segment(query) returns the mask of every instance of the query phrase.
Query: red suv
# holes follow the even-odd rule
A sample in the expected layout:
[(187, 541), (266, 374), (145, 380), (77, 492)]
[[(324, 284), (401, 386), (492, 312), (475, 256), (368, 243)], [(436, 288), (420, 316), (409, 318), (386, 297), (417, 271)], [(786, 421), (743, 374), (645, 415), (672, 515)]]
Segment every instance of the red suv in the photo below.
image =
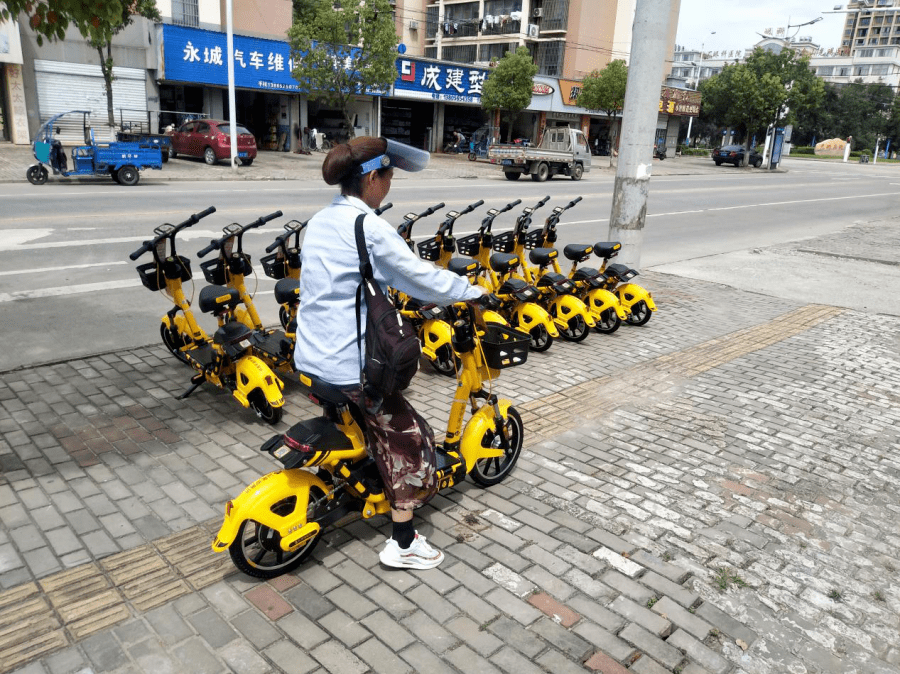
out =
[[(185, 123), (172, 134), (169, 155), (172, 159), (181, 154), (202, 157), (208, 165), (215, 165), (219, 160), (231, 158), (230, 137), (230, 122), (221, 120), (203, 119)], [(239, 161), (245, 166), (250, 166), (257, 155), (257, 147), (254, 137), (247, 128), (238, 124), (236, 128)]]

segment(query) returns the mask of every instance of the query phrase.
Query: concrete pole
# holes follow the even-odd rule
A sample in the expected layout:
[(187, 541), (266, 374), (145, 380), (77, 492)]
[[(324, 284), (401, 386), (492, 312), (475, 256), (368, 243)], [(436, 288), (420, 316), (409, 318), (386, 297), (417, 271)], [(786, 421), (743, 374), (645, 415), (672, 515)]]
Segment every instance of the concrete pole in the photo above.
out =
[(654, 144), (664, 64), (667, 57), (667, 40), (672, 10), (680, 0), (637, 0), (636, 5), (631, 54), (623, 113), (623, 123), (609, 229), (609, 240), (621, 242), (620, 262), (639, 269)]
[(226, 47), (228, 62), (227, 70), (228, 74), (228, 89), (230, 133), (230, 161), (233, 173), (237, 173), (237, 120), (234, 63), (233, 30), (233, 0), (226, 0)]

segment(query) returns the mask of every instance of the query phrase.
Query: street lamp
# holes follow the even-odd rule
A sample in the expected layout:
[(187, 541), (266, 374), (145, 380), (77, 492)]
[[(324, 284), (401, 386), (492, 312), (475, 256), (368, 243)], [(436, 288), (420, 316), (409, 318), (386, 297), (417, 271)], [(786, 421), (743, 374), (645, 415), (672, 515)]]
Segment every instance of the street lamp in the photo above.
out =
[[(698, 68), (697, 73), (697, 77), (694, 83), (694, 89), (697, 90), (699, 86), (700, 77), (702, 76), (702, 63), (704, 54), (703, 50), (705, 45), (705, 40), (701, 45), (699, 65), (691, 61), (692, 66), (696, 66)], [(687, 140), (686, 146), (690, 147), (691, 141), (691, 133), (693, 117), (692, 115), (689, 119), (689, 123), (686, 140)], [(716, 31), (712, 31), (709, 35), (714, 35)]]

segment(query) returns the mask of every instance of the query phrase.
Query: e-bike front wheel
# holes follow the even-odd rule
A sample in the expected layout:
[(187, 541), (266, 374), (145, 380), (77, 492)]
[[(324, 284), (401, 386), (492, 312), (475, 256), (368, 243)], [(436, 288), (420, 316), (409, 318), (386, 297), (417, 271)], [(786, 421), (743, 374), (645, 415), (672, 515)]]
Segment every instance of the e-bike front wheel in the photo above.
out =
[[(470, 473), (476, 483), (484, 487), (491, 486), (500, 482), (511, 472), (517, 461), (523, 445), (523, 426), (521, 418), (516, 409), (510, 406), (507, 411), (507, 415), (504, 421), (504, 426), (508, 443), (502, 456), (477, 460)], [(502, 436), (495, 430), (487, 430), (482, 438), (482, 446), (500, 449), (502, 444)]]
[(185, 354), (181, 349), (185, 344), (181, 335), (175, 330), (168, 327), (164, 324), (160, 324), (160, 334), (164, 345), (177, 359), (183, 363), (187, 363), (188, 360)]
[[(300, 565), (312, 552), (321, 537), (321, 530), (312, 538), (296, 549), (289, 552), (283, 551), (280, 546), (281, 537), (277, 531), (252, 520), (244, 520), (235, 539), (229, 548), (231, 558), (236, 567), (245, 574), (258, 578), (270, 579), (291, 571)], [(283, 517), (291, 514), (296, 506), (297, 496), (291, 496), (272, 506), (272, 512)], [(324, 499), (324, 494), (319, 488), (311, 487), (309, 495), (308, 522), (315, 510), (315, 505), (320, 499)]]
[(251, 408), (260, 419), (271, 425), (277, 424), (281, 420), (283, 413), (283, 407), (273, 407), (260, 389), (256, 389), (247, 397)]
[(621, 326), (621, 321), (614, 308), (608, 308), (600, 313), (598, 320), (596, 321), (595, 330), (600, 333), (607, 334), (612, 334)]
[(589, 333), (589, 328), (583, 316), (581, 315), (574, 315), (568, 322), (566, 328), (560, 331), (561, 336), (568, 341), (577, 342), (583, 341)]
[(650, 319), (652, 315), (652, 312), (647, 304), (644, 300), (640, 300), (632, 306), (630, 315), (626, 318), (626, 322), (630, 325), (637, 326), (641, 326), (647, 323)]
[(541, 324), (538, 324), (529, 331), (530, 339), (530, 349), (536, 352), (543, 352), (549, 349), (553, 342), (553, 338), (549, 333), (545, 325)]
[(433, 368), (438, 372), (446, 376), (455, 376), (456, 372), (461, 368), (461, 363), (449, 344), (445, 344), (438, 349), (435, 353), (435, 359), (430, 361)]

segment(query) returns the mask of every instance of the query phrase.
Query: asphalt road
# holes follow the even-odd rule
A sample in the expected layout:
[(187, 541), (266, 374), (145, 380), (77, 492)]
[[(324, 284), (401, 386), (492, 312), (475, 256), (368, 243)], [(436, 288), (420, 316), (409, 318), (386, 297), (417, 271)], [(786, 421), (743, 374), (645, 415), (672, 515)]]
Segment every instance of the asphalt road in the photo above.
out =
[[(18, 367), (157, 342), (159, 318), (171, 305), (163, 296), (144, 289), (128, 256), (162, 222), (177, 222), (213, 204), (219, 211), (181, 236), (179, 253), (193, 258), (197, 293), (203, 281), (195, 254), (230, 221), (245, 222), (280, 208), (286, 216), (246, 236), (245, 248), (256, 261), (289, 218), (306, 219), (330, 200), (332, 188), (304, 181), (246, 182), (146, 182), (126, 190), (105, 181), (87, 184), (51, 183), (37, 188), (26, 184), (0, 184), (0, 321), (9, 340), (0, 352), (0, 372)], [(683, 265), (687, 272), (704, 267), (704, 259), (837, 232), (856, 222), (888, 219), (895, 215), (900, 194), (900, 166), (864, 166), (786, 160), (786, 174), (724, 167), (698, 175), (661, 176), (652, 178), (641, 268)], [(420, 180), (397, 176), (388, 199), (396, 205), (385, 217), (398, 224), (406, 211), (420, 211), (441, 200), (454, 209), (483, 198), (487, 204), (457, 222), (456, 236), (475, 231), (484, 210), (521, 198), (524, 206), (550, 195), (546, 211), (577, 196), (585, 197), (561, 222), (559, 244), (606, 240), (614, 182), (610, 174), (589, 173), (581, 183), (559, 178), (540, 185), (529, 180), (507, 181), (499, 175), (489, 178)], [(270, 292), (274, 284), (257, 265), (259, 295), (257, 303), (265, 323), (277, 322), (277, 308)], [(416, 239), (430, 236), (440, 221), (437, 215), (416, 224)], [(495, 233), (511, 228), (518, 208), (495, 221)], [(203, 327), (212, 328), (214, 320), (204, 315)], [(535, 213), (535, 225), (543, 221), (541, 210)]]

